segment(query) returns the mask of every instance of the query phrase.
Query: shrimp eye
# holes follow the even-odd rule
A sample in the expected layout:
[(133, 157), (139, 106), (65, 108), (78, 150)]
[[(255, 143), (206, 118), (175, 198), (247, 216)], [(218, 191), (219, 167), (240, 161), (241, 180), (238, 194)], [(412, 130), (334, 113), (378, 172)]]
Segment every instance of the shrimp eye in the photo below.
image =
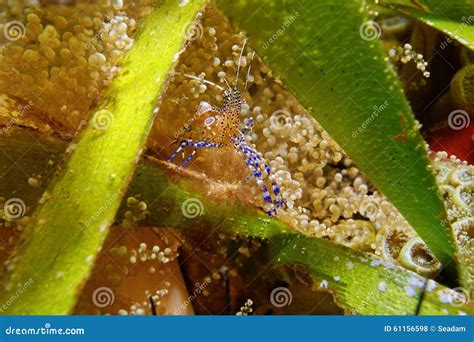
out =
[(214, 117), (210, 117), (208, 118), (204, 121), (204, 125), (208, 127), (212, 125), (215, 121), (215, 118)]

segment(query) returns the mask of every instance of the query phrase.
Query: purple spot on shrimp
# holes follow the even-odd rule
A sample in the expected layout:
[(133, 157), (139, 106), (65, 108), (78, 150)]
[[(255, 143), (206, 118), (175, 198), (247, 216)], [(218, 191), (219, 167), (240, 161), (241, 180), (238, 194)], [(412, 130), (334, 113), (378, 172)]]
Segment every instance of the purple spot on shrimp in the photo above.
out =
[(280, 192), (280, 190), (277, 184), (276, 183), (272, 183), (273, 190), (275, 195), (278, 195)]
[(208, 127), (212, 125), (215, 121), (215, 118), (214, 117), (210, 117), (208, 118), (204, 121), (204, 125)]

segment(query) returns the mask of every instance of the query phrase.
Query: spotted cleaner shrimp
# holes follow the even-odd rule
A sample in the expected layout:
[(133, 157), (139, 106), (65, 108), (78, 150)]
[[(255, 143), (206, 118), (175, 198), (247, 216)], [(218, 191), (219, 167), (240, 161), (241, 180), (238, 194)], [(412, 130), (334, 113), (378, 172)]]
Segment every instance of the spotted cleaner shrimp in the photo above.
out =
[[(269, 208), (266, 211), (270, 218), (277, 215), (277, 209), (283, 206), (283, 202), (280, 189), (272, 174), (269, 166), (260, 153), (255, 150), (247, 144), (245, 137), (251, 132), (254, 124), (253, 118), (248, 118), (242, 129), (240, 117), (242, 106), (246, 103), (237, 87), (237, 83), (240, 71), (240, 63), (245, 46), (247, 40), (244, 40), (241, 50), (234, 83), (233, 88), (229, 85), (228, 81), (224, 78), (227, 88), (226, 89), (212, 82), (193, 75), (185, 74), (180, 75), (212, 85), (223, 91), (224, 104), (222, 108), (210, 104), (204, 101), (201, 101), (197, 110), (197, 114), (198, 118), (195, 122), (202, 127), (201, 136), (201, 140), (185, 140), (181, 142), (179, 147), (168, 159), (169, 163), (182, 151), (184, 161), (180, 167), (186, 167), (196, 153), (201, 148), (235, 148), (244, 159), (263, 195), (263, 199)], [(274, 195), (273, 199), (264, 181), (263, 169), (271, 183), (272, 190)], [(192, 151), (185, 159), (184, 150), (185, 147), (191, 147)], [(246, 89), (250, 72), (251, 62), (250, 61), (244, 87)], [(254, 51), (251, 58), (252, 61), (254, 55)]]

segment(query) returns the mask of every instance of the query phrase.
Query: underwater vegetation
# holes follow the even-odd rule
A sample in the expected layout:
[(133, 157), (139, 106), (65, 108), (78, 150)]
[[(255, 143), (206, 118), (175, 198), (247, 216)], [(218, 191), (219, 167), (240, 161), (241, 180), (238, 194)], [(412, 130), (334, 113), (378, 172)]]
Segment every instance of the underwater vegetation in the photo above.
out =
[(0, 313), (7, 314), (168, 315), (209, 314), (242, 315), (283, 314), (405, 314), (456, 315), (473, 314), (474, 258), (474, 130), (471, 122), (474, 112), (474, 5), (470, 0), (367, 1), (341, 0), (299, 1), (111, 0), (89, 1), (4, 1), (0, 1), (0, 261)]

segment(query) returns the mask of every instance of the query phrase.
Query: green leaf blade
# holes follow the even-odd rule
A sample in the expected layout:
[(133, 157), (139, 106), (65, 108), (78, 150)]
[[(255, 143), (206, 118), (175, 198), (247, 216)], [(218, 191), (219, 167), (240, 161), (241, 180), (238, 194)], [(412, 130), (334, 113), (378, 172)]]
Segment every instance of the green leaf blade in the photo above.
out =
[(384, 262), (370, 254), (358, 252), (325, 240), (312, 238), (294, 234), (281, 234), (271, 238), (269, 243), (271, 259), (277, 264), (288, 265), (296, 264), (305, 266), (312, 278), (314, 290), (327, 291), (333, 292), (336, 302), (350, 313), (365, 315), (408, 315), (423, 314), (428, 315), (464, 314), (473, 312), (472, 306), (464, 306), (442, 302), (438, 292), (443, 291), (453, 294), (452, 290), (388, 262)]
[[(401, 13), (412, 17), (446, 34), (468, 48), (474, 51), (474, 3), (471, 1), (456, 0), (450, 1), (438, 1), (440, 0), (425, 1), (426, 11), (421, 10), (418, 8), (410, 6), (411, 2), (407, 1), (399, 1), (385, 0), (380, 2), (381, 6), (393, 9)], [(451, 41), (447, 40), (439, 47), (442, 49)]]
[[(11, 303), (3, 313), (10, 314), (68, 314), (73, 308), (82, 284), (90, 272), (95, 258), (100, 249), (108, 231), (108, 227), (113, 221), (151, 128), (154, 116), (153, 111), (175, 57), (184, 44), (184, 28), (194, 17), (205, 1), (194, 1), (184, 6), (179, 6), (173, 1), (164, 1), (159, 4), (145, 20), (134, 46), (123, 61), (121, 70), (103, 97), (102, 102), (74, 149), (70, 159), (57, 179), (52, 181), (42, 202), (34, 214), (24, 238), (24, 242), (15, 258), (14, 266), (4, 281), (5, 287), (0, 294), (0, 303)], [(9, 301), (17, 292), (16, 284), (29, 283), (31, 278), (31, 283), (18, 299)]]
[[(397, 78), (389, 63), (385, 61), (387, 57), (376, 37), (371, 37), (364, 29), (371, 31), (370, 24), (364, 3), (357, 1), (302, 1), (298, 2), (282, 1), (277, 4), (269, 1), (243, 0), (218, 3), (226, 15), (242, 26), (248, 33), (256, 49), (276, 74), (356, 163), (375, 186), (387, 196), (422, 238), (445, 267), (451, 281), (459, 280), (466, 285), (466, 278), (456, 257), (457, 250), (451, 229), (445, 225), (446, 212), (429, 165), (425, 143), (419, 133), (417, 124)], [(258, 20), (250, 19), (258, 16)]]
[[(440, 302), (439, 290), (449, 291), (441, 285), (431, 282), (431, 286), (436, 285), (436, 291), (428, 292), (421, 296), (422, 289), (417, 285), (427, 280), (409, 271), (382, 261), (371, 254), (361, 253), (325, 240), (289, 234), (291, 230), (286, 224), (276, 219), (269, 220), (266, 214), (249, 204), (210, 198), (202, 187), (202, 179), (196, 179), (189, 175), (183, 176), (182, 171), (178, 173), (176, 167), (168, 163), (161, 162), (149, 157), (141, 161), (131, 182), (126, 196), (141, 195), (140, 199), (147, 203), (150, 214), (146, 220), (138, 222), (138, 229), (162, 226), (187, 230), (216, 228), (220, 233), (243, 238), (253, 237), (269, 242), (269, 262), (278, 265), (303, 265), (309, 270), (316, 290), (326, 290), (319, 287), (320, 281), (327, 280), (328, 290), (333, 292), (337, 301), (347, 312), (371, 314), (388, 314), (387, 310), (393, 314), (416, 314), (416, 308), (420, 305), (420, 314), (458, 314), (462, 312), (473, 314), (472, 306), (455, 306)], [(56, 161), (68, 145), (56, 137), (31, 132), (24, 128), (14, 129), (10, 137), (0, 136), (0, 148), (13, 156), (24, 156), (24, 166), (13, 166), (11, 182), (0, 183), (0, 194), (10, 194), (17, 190), (15, 174), (21, 173), (22, 167), (43, 169), (42, 161), (51, 158)], [(200, 200), (201, 206), (200, 215), (192, 218), (183, 215), (182, 206), (187, 199)], [(22, 198), (28, 203), (35, 203), (41, 195), (30, 186), (22, 190)], [(118, 215), (118, 221), (128, 209), (124, 203)], [(31, 141), (40, 141), (41, 146), (31, 149)], [(9, 158), (5, 155), (0, 155), (0, 162)], [(414, 295), (408, 296), (406, 286), (410, 286), (409, 293)], [(26, 307), (23, 313), (29, 312)]]

